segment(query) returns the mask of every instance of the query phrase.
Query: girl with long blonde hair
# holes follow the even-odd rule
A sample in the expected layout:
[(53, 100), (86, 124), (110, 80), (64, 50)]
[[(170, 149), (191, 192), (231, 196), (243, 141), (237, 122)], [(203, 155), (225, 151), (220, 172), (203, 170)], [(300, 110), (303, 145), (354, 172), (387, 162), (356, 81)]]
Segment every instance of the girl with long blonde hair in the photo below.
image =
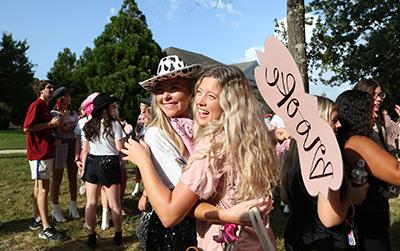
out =
[[(131, 140), (125, 145), (127, 149), (122, 151), (128, 156), (124, 158), (137, 164), (140, 169), (149, 200), (164, 226), (169, 227), (181, 221), (192, 209), (198, 201), (205, 201), (219, 209), (235, 209), (234, 206), (247, 199), (264, 198), (271, 198), (273, 190), (277, 184), (278, 172), (276, 166), (273, 143), (261, 118), (258, 105), (251, 91), (248, 81), (242, 72), (237, 67), (222, 65), (217, 65), (204, 70), (195, 87), (194, 106), (195, 130), (195, 147), (181, 178), (172, 191), (161, 182), (155, 170), (147, 148)], [(203, 221), (199, 221), (196, 226), (198, 245), (202, 250), (222, 250), (222, 246), (213, 240), (213, 236), (218, 235), (221, 228), (220, 224)], [(235, 246), (237, 250), (261, 250), (256, 236), (251, 228), (244, 227)], [(231, 216), (239, 211), (232, 210), (231, 214), (219, 214), (219, 220), (230, 222), (235, 221)], [(193, 210), (197, 219), (204, 215), (210, 217), (210, 213), (199, 212), (199, 205)], [(239, 222), (244, 217), (239, 217), (235, 220)]]

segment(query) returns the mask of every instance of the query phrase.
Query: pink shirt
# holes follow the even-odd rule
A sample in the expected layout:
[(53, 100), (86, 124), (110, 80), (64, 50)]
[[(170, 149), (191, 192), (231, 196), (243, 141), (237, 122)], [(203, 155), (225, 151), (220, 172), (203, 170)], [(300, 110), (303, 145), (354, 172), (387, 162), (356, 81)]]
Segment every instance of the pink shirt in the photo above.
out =
[[(225, 162), (221, 160), (220, 167), (221, 167), (214, 176), (209, 166), (209, 162), (207, 158), (194, 161), (182, 174), (181, 182), (185, 185), (203, 200), (219, 208), (231, 208), (235, 203), (234, 197), (237, 190), (237, 186), (239, 182), (239, 177), (234, 178), (233, 171), (229, 174), (229, 170), (237, 169), (230, 166)], [(202, 221), (197, 221), (196, 225), (198, 245), (202, 250), (223, 250), (221, 245), (213, 240), (213, 236), (219, 235), (221, 225), (214, 223)], [(250, 227), (245, 227), (242, 231), (238, 241), (235, 246), (235, 250), (262, 250), (255, 232)], [(196, 151), (203, 148), (208, 144), (209, 140), (207, 138), (201, 140), (195, 147), (193, 157), (196, 155)], [(228, 180), (226, 191), (224, 191), (225, 179)]]

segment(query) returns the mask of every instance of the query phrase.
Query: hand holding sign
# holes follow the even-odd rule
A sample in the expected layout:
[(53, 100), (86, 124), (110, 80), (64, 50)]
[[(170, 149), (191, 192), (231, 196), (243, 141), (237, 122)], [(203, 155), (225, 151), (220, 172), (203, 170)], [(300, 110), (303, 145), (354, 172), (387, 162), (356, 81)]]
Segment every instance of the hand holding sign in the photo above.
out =
[(286, 47), (275, 38), (269, 37), (265, 43), (265, 53), (257, 51), (257, 56), (261, 65), (255, 69), (255, 77), (258, 88), (262, 96), (274, 112), (283, 119), (287, 130), (296, 140), (300, 157), (302, 177), (306, 188), (310, 195), (315, 196), (320, 192), (326, 199), (328, 194), (329, 189), (338, 190), (341, 185), (343, 174), (342, 160), (340, 150), (333, 132), (329, 124), (320, 118), (317, 113), (317, 105), (316, 98), (304, 92), (303, 82), (299, 71), (295, 62)]

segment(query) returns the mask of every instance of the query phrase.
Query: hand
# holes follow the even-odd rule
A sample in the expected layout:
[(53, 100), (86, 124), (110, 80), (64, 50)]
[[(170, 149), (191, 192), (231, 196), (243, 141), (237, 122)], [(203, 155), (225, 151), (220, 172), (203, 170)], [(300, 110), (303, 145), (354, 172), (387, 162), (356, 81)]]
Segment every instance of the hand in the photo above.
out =
[(261, 212), (262, 217), (263, 216), (269, 213), (273, 208), (273, 200), (266, 198), (268, 199), (255, 199), (242, 202), (228, 209), (222, 210), (224, 211), (220, 212), (224, 214), (224, 220), (226, 217), (226, 222), (228, 222), (242, 225), (246, 225), (251, 226), (252, 224), (248, 213), (249, 209), (253, 207), (257, 207)]
[(142, 195), (139, 200), (138, 203), (138, 208), (140, 211), (144, 211), (145, 209), (145, 208), (147, 201), (147, 197), (143, 195)]
[(139, 167), (143, 165), (146, 161), (150, 161), (151, 162), (150, 154), (150, 150), (146, 143), (144, 141), (140, 141), (140, 143), (132, 139), (129, 139), (128, 142), (125, 142), (124, 145), (127, 149), (122, 149), (121, 152), (126, 155), (123, 159), (124, 160), (128, 160), (132, 162), (138, 166)]
[(274, 132), (276, 139), (280, 142), (282, 142), (290, 137), (290, 135), (287, 131), (286, 129), (282, 128), (276, 128)]
[(83, 164), (81, 160), (78, 160), (76, 161), (75, 162), (78, 168), (78, 173), (80, 176), (81, 178), (83, 174)]
[(400, 105), (395, 104), (397, 105), (395, 105), (395, 110), (398, 116), (400, 116)]
[(361, 204), (364, 200), (366, 198), (369, 186), (369, 184), (367, 183), (363, 185), (358, 187), (355, 187), (350, 184), (349, 183), (348, 190), (348, 195), (352, 202), (356, 205), (357, 205)]
[(55, 127), (59, 126), (59, 125), (61, 122), (61, 118), (58, 116), (54, 117), (53, 117), (49, 123), (49, 127)]

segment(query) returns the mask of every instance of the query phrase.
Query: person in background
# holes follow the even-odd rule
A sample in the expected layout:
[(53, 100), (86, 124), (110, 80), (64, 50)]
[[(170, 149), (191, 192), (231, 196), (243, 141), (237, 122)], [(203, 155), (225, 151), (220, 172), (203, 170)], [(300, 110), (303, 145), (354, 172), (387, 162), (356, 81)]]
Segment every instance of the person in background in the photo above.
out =
[[(355, 90), (350, 90), (344, 92), (337, 97), (336, 104), (338, 109), (339, 119), (342, 125), (338, 132), (338, 138), (345, 164), (351, 169), (355, 167), (361, 158), (365, 163), (365, 169), (368, 174), (368, 180), (369, 188), (366, 198), (361, 205), (356, 206), (355, 217), (355, 224), (358, 230), (358, 246), (360, 251), (369, 250), (391, 250), (390, 227), (390, 215), (388, 199), (382, 192), (381, 187), (385, 184), (400, 185), (400, 162), (393, 156), (380, 144), (376, 142), (376, 132), (373, 128), (377, 117), (374, 102), (376, 101), (372, 95), (366, 92)], [(381, 95), (377, 92), (376, 96)]]
[(30, 167), (31, 173), (31, 177), (34, 181), (33, 198), (34, 218), (33, 223), (28, 227), (32, 230), (42, 229), (39, 233), (39, 238), (58, 241), (62, 239), (62, 235), (57, 232), (54, 227), (50, 226), (48, 215), (48, 201), (49, 181), (54, 165), (54, 139), (52, 135), (52, 130), (60, 125), (61, 119), (56, 117), (52, 118), (47, 103), (51, 96), (54, 90), (53, 84), (48, 80), (41, 80), (34, 83), (33, 87), (34, 91), (38, 98), (29, 106), (24, 122), (23, 129), (27, 135), (26, 139), (27, 157)]
[(82, 142), (82, 161), (84, 168), (84, 172), (82, 180), (86, 182), (86, 194), (87, 200), (85, 212), (85, 219), (87, 228), (89, 233), (87, 244), (90, 248), (96, 248), (96, 234), (95, 230), (96, 220), (96, 209), (101, 187), (105, 186), (108, 202), (111, 209), (115, 232), (113, 240), (116, 245), (122, 245), (122, 212), (120, 195), (121, 170), (119, 153), (123, 146), (125, 136), (122, 128), (120, 124), (116, 119), (118, 106), (116, 102), (118, 99), (111, 95), (104, 93), (100, 93), (93, 101), (94, 108), (92, 112), (92, 117), (85, 125), (83, 129), (84, 135)]
[[(346, 175), (339, 191), (330, 191), (327, 200), (320, 195), (316, 197), (309, 195), (306, 189), (301, 174), (300, 163), (296, 141), (292, 140), (289, 151), (284, 153), (280, 160), (282, 166), (281, 187), (280, 191), (281, 199), (290, 205), (291, 212), (284, 233), (285, 245), (285, 249), (289, 251), (300, 250), (352, 250), (347, 240), (347, 234), (350, 230), (343, 221), (347, 218), (348, 209), (352, 207), (352, 203), (358, 204), (365, 198), (368, 188), (368, 184), (358, 188), (351, 186)], [(334, 102), (325, 97), (317, 96), (318, 113), (320, 117), (328, 123), (336, 135), (337, 131), (342, 126), (338, 118), (338, 113)]]
[[(82, 131), (84, 126), (92, 117), (92, 112), (94, 107), (93, 102), (94, 98), (96, 98), (99, 94), (99, 92), (94, 92), (87, 97), (81, 104), (81, 109), (85, 112), (85, 116), (80, 119), (74, 130), (75, 136), (76, 134), (75, 141), (75, 163), (77, 164), (80, 177), (82, 178), (83, 174), (83, 164), (81, 160), (82, 158), (82, 146), (81, 142), (82, 142), (83, 135)], [(102, 220), (101, 223), (101, 230), (107, 230), (109, 227), (110, 214), (109, 216), (110, 211), (105, 189), (103, 187), (101, 190)], [(84, 181), (80, 189), (80, 193), (83, 194), (87, 191), (85, 190)]]
[[(207, 202), (220, 209), (228, 209), (246, 199), (272, 197), (272, 193), (277, 183), (278, 171), (276, 167), (276, 159), (273, 145), (264, 123), (260, 117), (257, 102), (251, 91), (248, 81), (238, 67), (219, 65), (205, 69), (195, 87), (194, 110), (195, 122), (197, 126), (195, 133), (196, 144), (181, 177), (173, 189), (163, 183), (157, 173), (147, 148), (132, 140), (124, 145), (128, 148), (121, 151), (127, 155), (125, 159), (132, 161), (140, 168), (147, 196), (164, 226), (170, 227), (180, 222), (192, 209), (199, 200)], [(219, 236), (221, 229), (221, 225), (212, 222), (198, 221), (196, 226), (198, 245), (202, 250), (222, 250), (223, 246), (215, 241), (213, 236)], [(260, 245), (252, 228), (244, 227), (238, 240), (235, 244), (235, 250), (260, 250)], [(173, 84), (169, 87), (155, 87), (154, 91), (162, 90), (167, 93), (175, 88)], [(165, 102), (166, 109), (170, 107), (169, 103)], [(195, 207), (195, 217), (199, 216)], [(184, 161), (178, 161), (184, 166)], [(268, 222), (268, 215), (264, 220)]]
[[(149, 121), (151, 105), (151, 98), (143, 98), (141, 99), (140, 108), (140, 113), (138, 117), (135, 129), (136, 139), (139, 140), (143, 138), (145, 134), (148, 125), (150, 121)], [(131, 196), (135, 196), (139, 194), (140, 190), (140, 188), (141, 178), (139, 169), (136, 169), (135, 176), (135, 186)]]
[(51, 194), (52, 210), (51, 214), (52, 218), (55, 222), (65, 222), (66, 220), (62, 214), (59, 203), (59, 197), (64, 168), (67, 168), (69, 188), (70, 197), (69, 216), (73, 219), (79, 219), (80, 217), (77, 207), (77, 171), (78, 167), (74, 161), (74, 156), (75, 138), (74, 129), (76, 126), (79, 118), (77, 113), (71, 110), (71, 95), (69, 90), (65, 87), (60, 87), (55, 90), (49, 103), (51, 106), (55, 103), (53, 110), (51, 112), (52, 116), (61, 118), (61, 123), (54, 131), (56, 140), (55, 143), (55, 163), (53, 173), (51, 188)]

